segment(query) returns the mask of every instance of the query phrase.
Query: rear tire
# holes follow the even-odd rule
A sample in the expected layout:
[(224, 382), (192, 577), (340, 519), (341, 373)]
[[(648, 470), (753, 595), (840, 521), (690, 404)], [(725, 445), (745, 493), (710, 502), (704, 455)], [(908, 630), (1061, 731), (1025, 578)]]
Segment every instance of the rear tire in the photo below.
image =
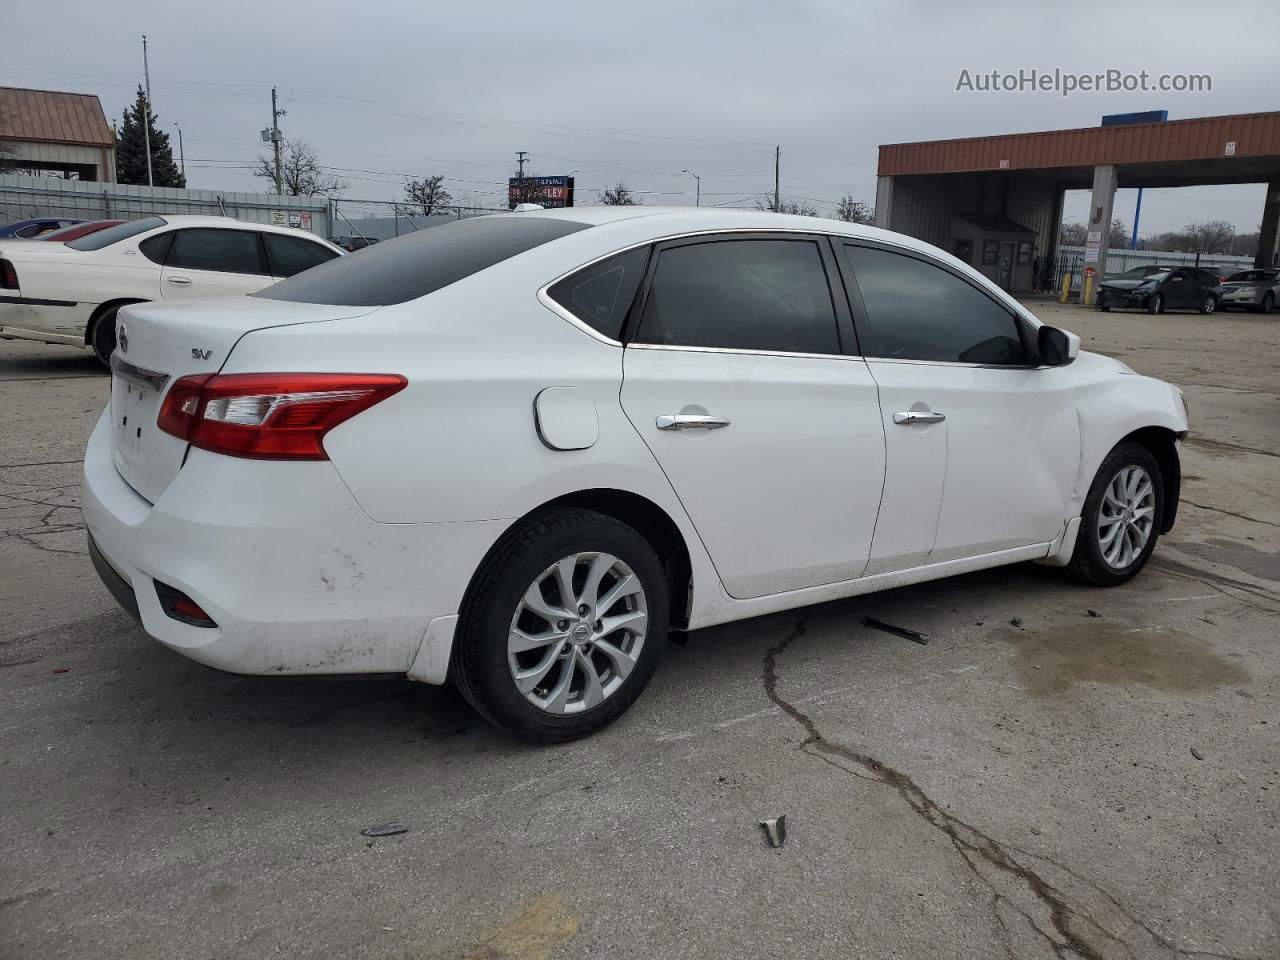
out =
[(462, 609), (450, 672), (461, 693), (480, 714), (514, 737), (537, 743), (564, 742), (596, 732), (624, 713), (646, 688), (666, 644), (669, 621), (668, 588), (662, 565), (650, 544), (634, 529), (607, 515), (581, 508), (563, 508), (534, 516), (512, 530), (479, 570)]
[(99, 361), (105, 366), (109, 368), (111, 355), (116, 347), (116, 323), (119, 306), (109, 308), (99, 315), (93, 327), (90, 344)]
[(1163, 479), (1158, 462), (1148, 449), (1136, 443), (1126, 441), (1119, 444), (1108, 454), (1096, 473), (1083, 507), (1080, 527), (1070, 565), (1071, 571), (1081, 580), (1094, 586), (1117, 586), (1133, 578), (1147, 562), (1157, 541), (1164, 512), (1164, 494)]
[(1147, 307), (1149, 314), (1162, 314), (1164, 311), (1164, 298), (1162, 294), (1156, 293), (1149, 299)]
[(1275, 304), (1275, 295), (1273, 291), (1268, 291), (1264, 297), (1261, 306), (1261, 313), (1266, 314), (1270, 313), (1274, 310)]
[(1199, 313), (1206, 315), (1213, 314), (1217, 306), (1217, 300), (1215, 296), (1211, 294), (1205, 297), (1199, 308)]
[(1110, 305), (1102, 304), (1098, 304), (1098, 309), (1102, 312), (1108, 312), (1112, 309)]

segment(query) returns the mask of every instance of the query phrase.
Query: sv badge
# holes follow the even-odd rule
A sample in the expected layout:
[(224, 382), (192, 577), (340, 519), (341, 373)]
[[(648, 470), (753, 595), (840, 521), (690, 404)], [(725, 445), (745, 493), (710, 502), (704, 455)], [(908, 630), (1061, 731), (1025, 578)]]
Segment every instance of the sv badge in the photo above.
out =
[(211, 356), (212, 352), (211, 350), (204, 350), (197, 348), (191, 348), (191, 355), (193, 359), (206, 360)]

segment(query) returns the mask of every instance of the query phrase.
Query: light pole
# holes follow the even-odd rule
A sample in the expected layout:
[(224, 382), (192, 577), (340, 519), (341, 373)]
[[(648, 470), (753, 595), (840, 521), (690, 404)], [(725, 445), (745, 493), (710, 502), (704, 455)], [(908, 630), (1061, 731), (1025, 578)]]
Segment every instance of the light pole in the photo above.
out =
[(182, 130), (179, 124), (175, 121), (174, 125), (178, 132), (180, 156), (180, 170), (185, 185), (185, 158), (184, 154)]
[(681, 171), (695, 178), (696, 183), (695, 205), (700, 207), (700, 177), (689, 170), (687, 169)]

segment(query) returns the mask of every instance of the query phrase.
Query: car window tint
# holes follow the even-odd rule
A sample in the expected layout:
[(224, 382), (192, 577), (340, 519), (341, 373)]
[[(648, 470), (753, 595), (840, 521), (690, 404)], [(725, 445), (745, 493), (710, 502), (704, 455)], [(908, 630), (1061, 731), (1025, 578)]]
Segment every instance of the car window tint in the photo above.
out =
[(99, 250), (117, 242), (166, 225), (167, 221), (159, 217), (150, 217), (119, 224), (70, 241), (66, 245), (74, 249), (85, 251)]
[(428, 228), (364, 248), (358, 256), (341, 256), (252, 295), (277, 300), (351, 306), (370, 306), (396, 304), (419, 298), (535, 247), (588, 228), (588, 224), (551, 217), (515, 214), (479, 217)]
[(271, 274), (276, 277), (290, 277), (302, 271), (339, 256), (338, 252), (316, 242), (297, 237), (270, 233), (263, 233)]
[(167, 259), (167, 267), (247, 274), (264, 274), (259, 241), (257, 232), (214, 228), (192, 228), (176, 231), (172, 248)]
[(839, 354), (840, 348), (829, 287), (817, 244), (805, 239), (752, 240), (698, 243), (661, 250), (636, 340), (652, 344), (824, 354)]
[(863, 301), (869, 335), (863, 346), (865, 355), (884, 358), (1011, 365), (1028, 362), (1014, 315), (968, 282), (945, 270), (920, 259), (875, 248), (845, 245), (845, 251)]
[(30, 224), (14, 231), (14, 236), (23, 239), (33, 238), (42, 228), (42, 224)]
[(580, 320), (605, 336), (615, 340), (620, 339), (621, 331), (628, 310), (642, 281), (648, 258), (648, 247), (641, 247), (595, 263), (560, 281), (548, 289), (549, 295)]
[(139, 243), (139, 250), (152, 262), (163, 265), (171, 247), (174, 234), (173, 230), (146, 238)]

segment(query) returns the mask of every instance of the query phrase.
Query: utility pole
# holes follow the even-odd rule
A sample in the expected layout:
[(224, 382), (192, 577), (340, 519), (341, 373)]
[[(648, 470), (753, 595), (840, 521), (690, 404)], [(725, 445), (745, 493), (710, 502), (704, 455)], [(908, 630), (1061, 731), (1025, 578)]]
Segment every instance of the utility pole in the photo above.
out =
[(517, 174), (518, 178), (524, 178), (524, 167), (528, 155), (528, 151), (515, 151), (518, 159), (518, 170)]
[(774, 212), (780, 212), (780, 194), (779, 190), (780, 180), (780, 144), (775, 147), (775, 180), (774, 201), (773, 208)]
[(147, 36), (142, 34), (142, 41), (144, 64), (145, 98), (144, 127), (144, 144), (146, 155), (147, 181), (148, 186), (153, 186), (152, 162), (149, 131), (151, 107), (151, 94), (149, 78), (149, 69), (147, 43)]
[(277, 195), (283, 195), (281, 142), (282, 138), (279, 126), (279, 118), (286, 113), (277, 108), (277, 89), (273, 85), (272, 92), (272, 115), (271, 138), (273, 143), (274, 161), (274, 177)]
[(183, 137), (181, 127), (176, 121), (174, 125), (178, 132), (179, 139), (180, 159), (180, 170), (185, 184), (185, 158), (183, 144)]
[(700, 206), (700, 177), (696, 174), (686, 168), (685, 170), (681, 171), (691, 176), (696, 180), (695, 206)]

